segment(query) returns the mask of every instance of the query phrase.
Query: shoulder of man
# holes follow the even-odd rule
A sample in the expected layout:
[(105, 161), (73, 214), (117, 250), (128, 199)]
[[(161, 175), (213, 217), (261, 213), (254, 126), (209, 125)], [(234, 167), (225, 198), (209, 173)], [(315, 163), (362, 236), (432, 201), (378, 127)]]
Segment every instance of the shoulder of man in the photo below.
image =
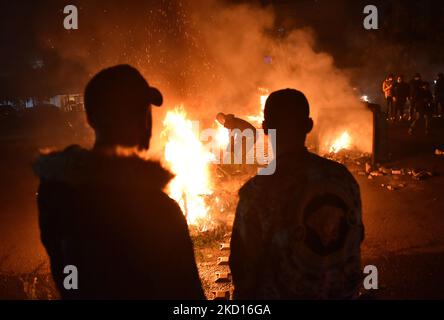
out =
[(353, 176), (345, 165), (336, 161), (332, 160), (313, 154), (318, 160), (319, 161), (330, 170), (346, 176), (348, 178), (350, 178), (354, 180)]
[(253, 195), (258, 194), (262, 189), (267, 181), (263, 181), (268, 177), (266, 176), (256, 175), (248, 180), (239, 190), (238, 194), (240, 198), (249, 198)]
[(252, 213), (255, 217), (259, 212), (264, 207), (265, 198), (263, 197), (264, 193), (264, 188), (272, 187), (267, 185), (267, 181), (268, 176), (261, 176), (257, 175), (246, 182), (240, 189), (238, 193), (239, 197), (236, 213), (238, 220), (243, 221), (252, 217)]
[(312, 158), (311, 161), (317, 167), (313, 169), (317, 172), (320, 171), (321, 173), (321, 179), (325, 179), (331, 183), (337, 184), (338, 186), (342, 186), (355, 197), (360, 197), (360, 189), (358, 184), (355, 178), (347, 168), (346, 166), (338, 162), (328, 159), (319, 156), (311, 153)]

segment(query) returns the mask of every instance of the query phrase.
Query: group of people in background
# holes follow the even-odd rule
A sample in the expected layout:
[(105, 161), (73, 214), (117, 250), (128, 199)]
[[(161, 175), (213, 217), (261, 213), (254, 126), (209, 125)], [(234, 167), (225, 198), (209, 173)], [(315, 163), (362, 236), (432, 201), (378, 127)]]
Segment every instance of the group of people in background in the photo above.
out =
[(386, 102), (388, 120), (393, 122), (400, 121), (407, 118), (410, 123), (409, 134), (413, 134), (420, 121), (424, 121), (425, 133), (427, 135), (430, 129), (430, 118), (433, 116), (442, 117), (444, 110), (444, 77), (443, 73), (439, 73), (433, 84), (433, 88), (428, 81), (423, 81), (420, 74), (416, 73), (410, 81), (406, 82), (403, 75), (399, 75), (395, 78), (394, 74), (389, 74), (383, 82), (382, 88)]

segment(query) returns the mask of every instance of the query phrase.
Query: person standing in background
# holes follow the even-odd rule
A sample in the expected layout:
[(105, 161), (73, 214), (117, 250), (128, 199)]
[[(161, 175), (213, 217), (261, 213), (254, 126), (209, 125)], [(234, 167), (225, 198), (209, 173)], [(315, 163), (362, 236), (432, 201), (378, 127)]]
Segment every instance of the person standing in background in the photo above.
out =
[(382, 88), (386, 102), (386, 106), (387, 110), (386, 109), (388, 119), (391, 120), (393, 119), (394, 115), (393, 93), (394, 85), (394, 78), (392, 74), (389, 74), (383, 83)]

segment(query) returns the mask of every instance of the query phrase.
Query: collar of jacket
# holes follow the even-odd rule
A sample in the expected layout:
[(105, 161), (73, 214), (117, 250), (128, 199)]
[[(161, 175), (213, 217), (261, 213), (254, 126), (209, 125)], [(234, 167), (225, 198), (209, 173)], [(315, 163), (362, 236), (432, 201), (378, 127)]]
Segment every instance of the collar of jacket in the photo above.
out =
[(116, 152), (111, 152), (105, 153), (84, 149), (78, 146), (71, 146), (64, 150), (39, 156), (33, 165), (33, 171), (40, 179), (45, 180), (63, 182), (73, 185), (91, 184), (104, 185), (111, 185), (124, 187), (139, 184), (150, 188), (159, 189), (163, 189), (173, 177), (173, 174), (161, 166), (160, 162), (144, 159), (136, 154), (122, 155)]

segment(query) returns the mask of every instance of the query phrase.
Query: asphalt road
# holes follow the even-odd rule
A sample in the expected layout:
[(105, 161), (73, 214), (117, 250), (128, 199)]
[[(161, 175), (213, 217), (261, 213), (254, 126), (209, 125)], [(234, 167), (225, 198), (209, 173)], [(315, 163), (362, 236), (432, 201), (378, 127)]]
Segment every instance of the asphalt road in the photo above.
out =
[[(442, 148), (444, 137), (442, 126), (438, 123), (439, 127), (427, 138), (419, 132), (413, 137), (406, 134), (407, 128), (405, 124), (390, 128), (390, 145), (393, 160), (383, 166), (388, 167), (431, 171), (434, 176), (418, 182), (409, 176), (393, 176), (377, 177), (371, 180), (365, 176), (355, 175), (360, 185), (363, 205), (363, 215), (366, 232), (366, 237), (362, 247), (363, 264), (373, 264), (378, 268), (379, 274), (380, 288), (373, 296), (382, 299), (444, 299), (444, 293), (444, 171), (444, 156), (434, 155), (435, 148)], [(404, 185), (404, 187), (391, 192), (385, 187), (388, 183), (394, 186)]]
[[(397, 126), (390, 130), (393, 159), (386, 167), (427, 169), (435, 175), (423, 181), (417, 181), (408, 176), (396, 177), (392, 176), (376, 177), (371, 180), (355, 171), (354, 173), (360, 185), (363, 203), (363, 213), (366, 232), (366, 237), (362, 247), (363, 265), (372, 264), (378, 268), (379, 282), (379, 289), (369, 293), (369, 298), (382, 299), (403, 299), (444, 298), (444, 194), (444, 156), (434, 155), (434, 150), (444, 139), (444, 129), (437, 129), (430, 138), (419, 135), (412, 137), (408, 136), (406, 126)], [(0, 146), (0, 298), (54, 298), (54, 294), (48, 289), (49, 266), (47, 256), (40, 242), (35, 197), (38, 182), (31, 170), (31, 162), (38, 154), (36, 146), (32, 143), (19, 140), (2, 140)], [(31, 291), (36, 278), (47, 293), (37, 295)], [(405, 185), (398, 190), (390, 191), (381, 184)]]

